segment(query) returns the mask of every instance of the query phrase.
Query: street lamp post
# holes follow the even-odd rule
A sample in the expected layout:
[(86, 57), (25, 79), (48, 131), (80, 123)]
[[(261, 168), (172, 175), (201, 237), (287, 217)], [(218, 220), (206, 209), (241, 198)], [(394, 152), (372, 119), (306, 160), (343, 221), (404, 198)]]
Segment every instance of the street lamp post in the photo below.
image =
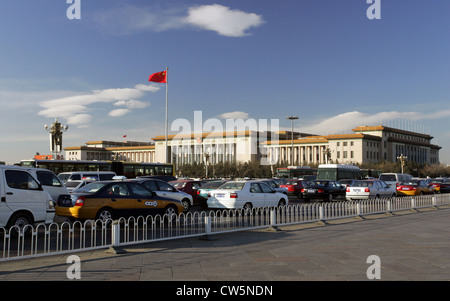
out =
[(408, 157), (403, 155), (402, 153), (401, 155), (396, 158), (399, 159), (401, 163), (401, 171), (402, 175), (404, 173), (404, 169), (405, 161)]
[(297, 116), (287, 116), (286, 119), (291, 120), (291, 165), (295, 164), (294, 163), (294, 159), (293, 152), (294, 148), (293, 143), (293, 121), (299, 119), (299, 117)]
[(44, 125), (45, 129), (50, 133), (50, 151), (54, 154), (55, 158), (53, 159), (57, 159), (62, 151), (62, 134), (68, 130), (68, 125), (64, 126), (59, 122), (57, 118), (56, 117), (55, 122), (53, 122), (49, 127), (48, 125)]

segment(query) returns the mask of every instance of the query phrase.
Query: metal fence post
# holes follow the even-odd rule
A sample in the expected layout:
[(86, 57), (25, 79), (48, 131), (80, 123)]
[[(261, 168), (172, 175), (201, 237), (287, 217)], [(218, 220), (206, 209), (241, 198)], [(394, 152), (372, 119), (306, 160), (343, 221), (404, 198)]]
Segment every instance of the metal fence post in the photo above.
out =
[(270, 226), (269, 231), (283, 231), (277, 227), (276, 216), (276, 210), (275, 208), (271, 208), (269, 213), (270, 215)]
[(392, 204), (391, 200), (387, 200), (387, 212), (385, 213), (389, 214), (392, 214)]
[(357, 214), (356, 212), (357, 218), (362, 219), (364, 219), (363, 215), (362, 217), (361, 208), (361, 204), (359, 201), (356, 205)]
[(323, 224), (327, 224), (327, 222), (325, 220), (324, 208), (321, 204), (321, 206), (319, 206), (319, 222)]
[(205, 231), (205, 235), (199, 239), (209, 241), (212, 241), (216, 239), (212, 239), (210, 236), (212, 233), (212, 228), (211, 224), (212, 224), (210, 216), (206, 216), (204, 217)]
[(112, 246), (106, 251), (107, 253), (120, 254), (126, 253), (126, 251), (121, 248), (120, 245), (120, 224), (118, 220), (114, 220), (111, 224), (111, 234)]

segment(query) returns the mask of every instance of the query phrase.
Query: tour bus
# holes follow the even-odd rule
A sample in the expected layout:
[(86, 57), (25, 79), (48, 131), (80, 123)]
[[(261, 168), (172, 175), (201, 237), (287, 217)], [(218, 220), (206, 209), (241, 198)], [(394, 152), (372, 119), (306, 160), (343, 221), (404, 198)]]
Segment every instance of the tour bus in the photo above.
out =
[(317, 180), (333, 180), (338, 181), (342, 179), (361, 179), (361, 171), (359, 167), (354, 165), (336, 164), (322, 164), (318, 166), (317, 175)]
[(122, 175), (128, 178), (134, 178), (145, 175), (167, 175), (174, 176), (175, 172), (173, 164), (157, 163), (132, 162), (116, 161), (101, 161), (79, 160), (45, 160), (34, 159), (30, 160), (23, 160), (20, 162), (20, 166), (25, 167), (35, 167), (48, 169), (52, 171), (57, 175), (64, 172), (85, 171), (105, 171), (114, 172), (118, 175)]
[(281, 168), (277, 168), (276, 173), (276, 177), (278, 178), (295, 179), (303, 179), (307, 180), (311, 179), (315, 179), (317, 171), (317, 169), (314, 169), (308, 166), (289, 166), (287, 167)]

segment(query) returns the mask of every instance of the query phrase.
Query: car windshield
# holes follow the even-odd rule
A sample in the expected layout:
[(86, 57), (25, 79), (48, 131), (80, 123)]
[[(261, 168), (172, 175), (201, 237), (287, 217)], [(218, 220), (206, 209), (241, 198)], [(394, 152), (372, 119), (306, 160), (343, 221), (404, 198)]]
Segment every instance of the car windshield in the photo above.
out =
[(239, 190), (242, 190), (245, 184), (244, 182), (227, 182), (229, 183), (225, 183), (218, 188), (219, 189)]
[(356, 181), (350, 186), (355, 187), (373, 187), (374, 183), (374, 181)]
[(416, 181), (404, 181), (406, 182), (401, 182), (400, 186), (401, 185), (418, 185), (418, 182)]
[(82, 181), (69, 181), (67, 182), (66, 182), (65, 186), (69, 188), (77, 187), (81, 182)]
[(395, 175), (381, 175), (379, 179), (383, 181), (396, 181), (396, 179)]
[(287, 181), (285, 185), (297, 185), (298, 181)]
[(222, 181), (210, 181), (212, 182), (208, 182), (201, 186), (203, 187), (200, 188), (205, 189), (214, 189), (219, 187), (225, 183)]
[(95, 182), (94, 182), (89, 184), (88, 184), (81, 188), (76, 191), (79, 192), (90, 193), (94, 193), (96, 192), (102, 188), (109, 183)]
[(310, 181), (309, 184), (311, 186), (323, 186), (323, 187), (327, 186), (328, 182), (326, 181)]

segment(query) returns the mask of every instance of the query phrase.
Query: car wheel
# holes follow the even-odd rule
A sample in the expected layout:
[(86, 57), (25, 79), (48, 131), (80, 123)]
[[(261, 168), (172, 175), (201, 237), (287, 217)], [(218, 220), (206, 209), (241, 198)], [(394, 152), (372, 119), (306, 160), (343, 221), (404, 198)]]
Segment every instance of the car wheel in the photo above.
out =
[(26, 232), (30, 231), (32, 227), (27, 227), (27, 225), (31, 225), (33, 224), (33, 220), (32, 219), (28, 214), (24, 213), (18, 213), (14, 215), (13, 215), (8, 224), (8, 228), (14, 227), (11, 230), (11, 234), (16, 235), (17, 235), (21, 232), (26, 228)]
[(279, 204), (278, 202), (278, 207), (281, 207), (286, 206), (286, 201), (284, 199), (280, 199)]
[(178, 211), (176, 207), (172, 205), (168, 205), (164, 210), (164, 218), (167, 218), (168, 221), (173, 221), (177, 215), (178, 213)]
[(245, 203), (243, 207), (243, 209), (247, 212), (252, 210), (252, 204), (250, 203)]
[(188, 199), (184, 199), (181, 201), (184, 207), (184, 208), (183, 212), (186, 213), (189, 211), (190, 207), (190, 201)]
[(113, 219), (113, 214), (112, 209), (108, 208), (103, 208), (98, 211), (96, 216), (96, 220), (99, 220), (103, 222), (111, 222)]

